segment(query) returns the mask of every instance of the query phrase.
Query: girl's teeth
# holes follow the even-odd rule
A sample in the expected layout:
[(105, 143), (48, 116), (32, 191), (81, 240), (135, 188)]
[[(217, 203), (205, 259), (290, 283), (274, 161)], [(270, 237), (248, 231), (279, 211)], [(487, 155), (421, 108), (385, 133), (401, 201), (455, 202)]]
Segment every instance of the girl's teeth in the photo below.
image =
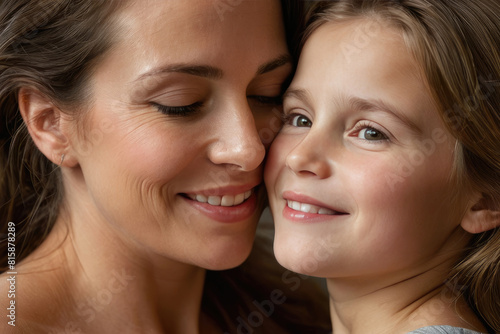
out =
[(206, 196), (199, 194), (196, 195), (192, 194), (188, 194), (188, 197), (193, 200), (203, 203), (207, 203), (211, 205), (218, 206), (233, 206), (238, 205), (242, 203), (251, 196), (253, 190), (249, 190), (249, 191), (235, 195), (213, 196)]
[(314, 213), (318, 213), (318, 211), (319, 211), (317, 206), (313, 205), (310, 205), (309, 211), (307, 212)]
[(317, 206), (310, 204), (287, 200), (287, 206), (293, 209), (293, 210), (300, 211), (306, 213), (310, 213), (326, 215), (331, 215), (335, 214), (335, 211)]
[(303, 202), (300, 206), (300, 211), (305, 212), (311, 212), (312, 206), (309, 204), (304, 204)]
[(318, 214), (329, 215), (333, 215), (335, 212), (331, 210), (325, 208), (321, 208), (318, 210)]

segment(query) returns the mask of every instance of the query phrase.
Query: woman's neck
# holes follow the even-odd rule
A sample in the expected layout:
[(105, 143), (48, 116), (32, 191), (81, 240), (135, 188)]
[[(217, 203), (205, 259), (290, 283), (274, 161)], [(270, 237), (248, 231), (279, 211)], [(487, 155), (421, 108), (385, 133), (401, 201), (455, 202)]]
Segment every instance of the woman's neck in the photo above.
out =
[[(142, 251), (140, 246), (127, 243), (117, 236), (116, 232), (91, 217), (72, 212), (70, 228), (67, 220), (60, 218), (47, 239), (35, 252), (26, 259), (19, 271), (26, 274), (27, 287), (24, 294), (32, 312), (22, 312), (26, 314), (47, 314), (47, 300), (51, 306), (50, 314), (61, 314), (57, 327), (80, 328), (82, 332), (165, 333), (196, 333), (199, 329), (200, 309), (205, 273), (203, 269)], [(53, 328), (55, 321), (34, 316), (28, 321), (41, 323)]]

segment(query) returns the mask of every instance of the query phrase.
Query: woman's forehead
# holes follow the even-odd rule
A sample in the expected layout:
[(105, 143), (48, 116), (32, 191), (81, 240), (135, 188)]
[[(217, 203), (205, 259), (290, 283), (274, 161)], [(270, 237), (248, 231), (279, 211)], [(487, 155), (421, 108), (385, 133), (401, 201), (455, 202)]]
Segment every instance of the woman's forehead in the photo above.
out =
[(224, 29), (239, 30), (244, 27), (254, 27), (258, 25), (264, 25), (268, 28), (275, 28), (277, 22), (281, 24), (281, 8), (279, 0), (245, 0), (229, 1), (213, 0), (188, 0), (184, 1), (172, 0), (147, 0), (134, 2), (122, 9), (119, 15), (123, 26), (127, 32), (134, 33), (144, 31), (150, 33), (163, 33), (163, 37), (166, 37), (163, 28), (167, 26), (170, 34), (175, 34), (178, 40), (189, 32), (193, 35), (203, 35), (208, 32), (216, 32)]
[[(258, 0), (244, 1), (232, 7), (227, 7), (223, 13), (219, 7), (220, 1), (195, 0), (183, 1), (151, 1), (136, 2), (124, 8), (119, 14), (118, 20), (119, 28), (115, 45), (100, 68), (108, 72), (123, 69), (137, 76), (157, 67), (172, 64), (203, 64), (222, 69), (226, 72), (232, 73), (247, 70), (254, 72), (261, 65), (286, 53), (287, 48), (279, 1)], [(125, 80), (126, 73), (121, 73)], [(135, 78), (127, 78), (128, 82)]]

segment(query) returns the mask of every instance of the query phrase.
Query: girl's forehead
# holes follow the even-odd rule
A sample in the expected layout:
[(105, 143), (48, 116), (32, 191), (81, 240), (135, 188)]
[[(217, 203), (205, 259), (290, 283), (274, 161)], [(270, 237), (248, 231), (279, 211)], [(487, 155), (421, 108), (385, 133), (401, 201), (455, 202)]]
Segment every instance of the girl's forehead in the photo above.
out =
[(436, 128), (446, 129), (439, 115), (438, 108), (421, 68), (408, 48), (400, 31), (390, 26), (380, 28), (376, 34), (366, 35), (359, 35), (369, 20), (350, 20), (324, 24), (313, 33), (305, 45), (301, 56), (296, 74), (289, 91), (303, 90), (308, 93), (311, 107), (317, 110), (367, 110), (356, 106), (371, 106), (369, 110), (396, 110), (395, 114), (407, 125), (418, 133), (429, 135)]
[[(367, 20), (355, 20), (343, 22), (324, 24), (313, 33), (305, 45), (301, 55), (297, 72), (296, 81), (316, 79), (321, 78), (328, 84), (320, 87), (335, 89), (349, 86), (359, 91), (364, 89), (368, 92), (383, 92), (382, 87), (378, 87), (373, 83), (376, 81), (383, 85), (385, 89), (399, 91), (404, 88), (418, 87), (422, 94), (428, 94), (426, 79), (421, 75), (421, 68), (406, 45), (402, 34), (397, 30), (391, 27), (385, 27), (379, 30), (377, 34), (359, 36), (361, 27), (366, 24)], [(416, 92), (407, 90), (405, 95), (410, 95)], [(313, 82), (311, 87), (315, 86)]]

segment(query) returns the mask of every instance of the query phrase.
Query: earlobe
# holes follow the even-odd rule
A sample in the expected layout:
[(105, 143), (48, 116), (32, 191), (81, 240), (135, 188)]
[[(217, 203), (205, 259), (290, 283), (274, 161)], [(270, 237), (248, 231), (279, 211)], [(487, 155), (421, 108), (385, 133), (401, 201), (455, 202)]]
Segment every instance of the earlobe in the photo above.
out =
[(476, 198), (472, 205), (468, 209), (461, 223), (462, 228), (468, 232), (475, 234), (484, 232), (500, 226), (500, 208), (498, 203), (489, 196), (482, 193), (480, 196), (476, 196)]
[(55, 164), (60, 165), (62, 160), (61, 158), (64, 154), (64, 165), (70, 167), (75, 164), (69, 156), (69, 140), (64, 134), (62, 122), (62, 113), (54, 104), (54, 103), (39, 91), (33, 88), (23, 87), (19, 89), (18, 98), (18, 102), (20, 113), (35, 144), (42, 153), (51, 161)]

